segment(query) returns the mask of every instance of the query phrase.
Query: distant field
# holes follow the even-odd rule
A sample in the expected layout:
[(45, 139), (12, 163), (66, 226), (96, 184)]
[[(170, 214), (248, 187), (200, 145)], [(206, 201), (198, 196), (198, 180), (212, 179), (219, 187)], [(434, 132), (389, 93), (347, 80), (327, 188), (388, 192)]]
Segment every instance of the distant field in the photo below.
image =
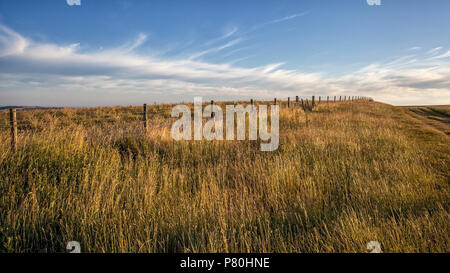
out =
[(426, 124), (444, 133), (448, 136), (450, 136), (450, 106), (446, 105), (442, 106), (409, 106), (406, 108), (410, 110), (409, 114), (414, 117), (422, 121)]
[(450, 252), (450, 143), (448, 135), (449, 106), (431, 107), (396, 107), (375, 102), (340, 102), (320, 105), (307, 115), (299, 108), (282, 108), (280, 114), (280, 148), (274, 152), (261, 152), (257, 141), (172, 141), (170, 128), (174, 119), (170, 118), (171, 106), (156, 105), (149, 108), (149, 133), (142, 130), (141, 107), (112, 107), (81, 109), (55, 109), (19, 111), (19, 142), (17, 154), (11, 153), (7, 111), (0, 111), (0, 252), (64, 252), (68, 241), (79, 241), (83, 252), (367, 252), (366, 246), (369, 241), (379, 241), (384, 252)]

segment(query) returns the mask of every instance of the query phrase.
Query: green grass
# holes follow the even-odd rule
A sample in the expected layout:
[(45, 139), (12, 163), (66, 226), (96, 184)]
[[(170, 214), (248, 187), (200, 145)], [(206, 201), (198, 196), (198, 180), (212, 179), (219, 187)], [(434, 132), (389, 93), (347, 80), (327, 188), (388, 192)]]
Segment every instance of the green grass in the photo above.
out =
[[(380, 241), (383, 252), (449, 252), (449, 214), (450, 142), (446, 135), (410, 116), (408, 110), (374, 102), (342, 102), (319, 105), (306, 119), (304, 111), (283, 108), (280, 113), (280, 148), (274, 152), (259, 152), (259, 143), (252, 141), (188, 141), (174, 142), (170, 135), (170, 105), (150, 106), (150, 131), (145, 134), (140, 121), (140, 107), (115, 107), (80, 109), (37, 110), (18, 112), (19, 126), (19, 145), (17, 153), (10, 152), (9, 129), (0, 129), (0, 252), (64, 252), (68, 241), (79, 241), (83, 252), (365, 252), (368, 241)], [(0, 127), (8, 125), (7, 112), (0, 112)]]

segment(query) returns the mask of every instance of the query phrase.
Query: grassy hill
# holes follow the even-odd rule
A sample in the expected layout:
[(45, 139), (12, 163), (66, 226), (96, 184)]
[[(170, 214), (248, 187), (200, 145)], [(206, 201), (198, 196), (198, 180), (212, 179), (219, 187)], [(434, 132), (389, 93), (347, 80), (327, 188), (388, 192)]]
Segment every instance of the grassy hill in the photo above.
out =
[(450, 186), (450, 141), (445, 132), (430, 126), (409, 109), (373, 102), (340, 102), (320, 105), (307, 115), (298, 108), (282, 108), (280, 114), (280, 148), (274, 152), (260, 152), (258, 141), (173, 141), (170, 132), (172, 121), (169, 105), (150, 106), (149, 133), (144, 132), (140, 119), (141, 107), (112, 107), (81, 109), (49, 109), (18, 112), (19, 128), (19, 145), (17, 153), (11, 153), (7, 111), (0, 112), (0, 252), (65, 252), (67, 241), (79, 241), (83, 252), (367, 252), (366, 246), (369, 241), (380, 241), (383, 252), (450, 252), (449, 214)]

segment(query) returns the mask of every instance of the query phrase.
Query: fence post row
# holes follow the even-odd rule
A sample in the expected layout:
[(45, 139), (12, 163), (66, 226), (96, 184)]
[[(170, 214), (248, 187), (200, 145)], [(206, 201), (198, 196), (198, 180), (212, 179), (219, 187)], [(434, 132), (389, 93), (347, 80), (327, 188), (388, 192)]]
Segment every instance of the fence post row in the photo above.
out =
[(10, 116), (11, 134), (11, 148), (13, 152), (16, 152), (17, 150), (17, 123), (16, 114), (16, 110), (15, 108), (11, 108), (10, 111)]
[[(10, 115), (11, 137), (11, 148), (13, 152), (17, 151), (18, 136), (17, 123), (17, 116), (15, 108), (10, 108)], [(305, 101), (301, 98), (301, 106), (303, 110), (312, 110), (315, 106), (315, 96), (312, 96), (311, 106), (310, 106), (307, 98)], [(147, 106), (147, 104), (143, 104), (143, 120), (145, 131), (148, 131)], [(352, 101), (356, 100), (367, 101), (373, 101), (373, 99), (369, 97), (357, 96), (349, 96), (349, 100), (351, 99)], [(251, 99), (249, 104), (253, 105), (255, 100)], [(299, 96), (296, 96), (296, 103), (299, 103)], [(277, 98), (274, 98), (274, 105), (277, 105)], [(211, 110), (214, 104), (214, 100), (211, 100)], [(288, 97), (288, 107), (290, 107), (290, 97)], [(213, 111), (211, 111), (211, 118), (215, 116)], [(337, 96), (334, 96), (334, 102), (336, 102)], [(339, 96), (339, 101), (342, 101), (342, 96)], [(329, 96), (327, 96), (327, 102), (329, 102)], [(347, 98), (347, 96), (344, 96), (344, 102)], [(319, 102), (320, 104), (321, 98), (319, 95)]]

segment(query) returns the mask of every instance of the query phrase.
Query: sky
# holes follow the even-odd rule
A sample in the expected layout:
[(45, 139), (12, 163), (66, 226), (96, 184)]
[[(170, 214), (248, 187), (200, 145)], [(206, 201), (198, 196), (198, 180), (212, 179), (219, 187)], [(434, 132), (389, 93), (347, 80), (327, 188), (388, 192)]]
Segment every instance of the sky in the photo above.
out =
[(300, 0), (284, 1), (248, 0), (244, 1), (192, 0), (154, 0), (0, 0), (0, 105), (67, 106), (138, 105), (145, 103), (192, 102), (194, 97), (201, 96), (205, 100), (285, 99), (296, 96), (365, 96), (394, 105), (450, 104), (450, 1), (446, 0)]

